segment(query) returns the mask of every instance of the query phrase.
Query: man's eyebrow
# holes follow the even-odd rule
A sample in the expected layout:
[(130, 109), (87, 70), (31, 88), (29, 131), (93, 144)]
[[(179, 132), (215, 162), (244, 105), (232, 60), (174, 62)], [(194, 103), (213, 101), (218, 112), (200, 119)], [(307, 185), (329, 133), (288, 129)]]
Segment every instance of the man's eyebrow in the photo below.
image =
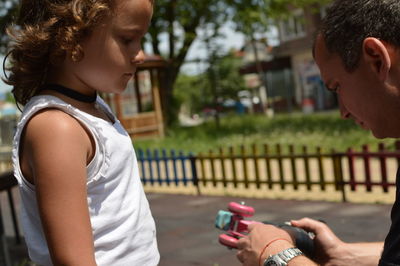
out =
[(323, 81), (324, 86), (329, 90), (331, 90), (330, 86), (329, 86), (331, 82), (331, 79), (329, 79), (329, 80), (325, 82)]

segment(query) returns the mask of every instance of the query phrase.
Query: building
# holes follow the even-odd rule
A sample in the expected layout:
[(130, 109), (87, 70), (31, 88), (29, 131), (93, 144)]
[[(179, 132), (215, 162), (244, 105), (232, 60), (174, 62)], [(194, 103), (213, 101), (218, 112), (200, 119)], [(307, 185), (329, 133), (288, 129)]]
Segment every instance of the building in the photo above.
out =
[[(268, 51), (270, 55), (267, 60), (262, 60), (260, 64), (266, 80), (267, 90), (273, 108), (278, 111), (283, 110), (291, 111), (293, 107), (299, 107), (306, 112), (311, 112), (315, 110), (324, 110), (336, 108), (338, 104), (336, 97), (334, 94), (326, 90), (320, 76), (319, 71), (314, 61), (312, 54), (312, 44), (317, 27), (325, 13), (326, 7), (304, 8), (293, 9), (290, 15), (280, 20), (276, 21), (276, 25), (279, 35), (279, 45)], [(255, 61), (244, 65), (240, 72), (243, 74), (257, 73)]]

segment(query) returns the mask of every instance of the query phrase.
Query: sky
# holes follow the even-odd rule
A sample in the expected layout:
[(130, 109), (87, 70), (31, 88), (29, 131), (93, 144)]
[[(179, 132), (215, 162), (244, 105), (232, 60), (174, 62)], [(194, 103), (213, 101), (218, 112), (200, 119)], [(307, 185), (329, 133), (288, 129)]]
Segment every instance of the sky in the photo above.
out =
[[(223, 53), (227, 52), (233, 48), (237, 50), (241, 49), (243, 47), (245, 40), (244, 36), (242, 34), (236, 33), (232, 30), (231, 24), (225, 24), (222, 28), (221, 32), (225, 35), (225, 38), (217, 40), (217, 44), (221, 47)], [(192, 45), (190, 49), (186, 58), (186, 61), (189, 61), (198, 59), (202, 59), (204, 60), (208, 58), (207, 51), (204, 43), (200, 42), (198, 37)], [(186, 64), (182, 67), (182, 71), (187, 74), (196, 74), (204, 71), (208, 64), (188, 63), (190, 64)], [(200, 31), (199, 34), (203, 34)]]

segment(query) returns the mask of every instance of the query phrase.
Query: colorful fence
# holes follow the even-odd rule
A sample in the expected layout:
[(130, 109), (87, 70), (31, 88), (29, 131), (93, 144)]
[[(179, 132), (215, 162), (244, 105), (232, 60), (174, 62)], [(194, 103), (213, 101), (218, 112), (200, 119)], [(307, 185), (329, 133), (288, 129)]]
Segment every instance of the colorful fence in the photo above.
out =
[[(166, 150), (157, 151), (159, 150), (152, 151), (148, 150), (145, 151), (138, 149), (138, 162), (142, 181), (144, 185), (149, 184), (153, 185), (156, 183), (160, 185), (164, 184), (168, 186), (182, 184), (186, 186), (190, 183), (199, 189), (195, 162), (196, 158), (191, 154), (186, 155), (182, 152), (175, 152), (175, 150), (171, 150), (168, 154)], [(200, 195), (200, 190), (197, 191)]]
[[(220, 186), (236, 189), (251, 189), (265, 190), (278, 189), (284, 191), (288, 189), (312, 191), (314, 187), (324, 192), (329, 186), (342, 194), (342, 200), (346, 202), (346, 191), (354, 191), (364, 189), (368, 193), (379, 187), (383, 193), (387, 193), (395, 184), (396, 171), (400, 164), (400, 142), (396, 142), (395, 149), (389, 150), (381, 143), (375, 152), (365, 145), (358, 152), (353, 149), (341, 153), (334, 150), (327, 152), (319, 148), (312, 150), (306, 147), (302, 147), (275, 145), (271, 146), (266, 144), (248, 147), (242, 146), (236, 149), (232, 147), (195, 155), (176, 151), (156, 150), (138, 150), (138, 165), (143, 184), (149, 186), (193, 186), (199, 195), (209, 186), (213, 187)], [(9, 161), (0, 164), (1, 172), (11, 168)]]
[(351, 191), (355, 191), (359, 187), (365, 187), (367, 192), (371, 192), (373, 187), (382, 187), (383, 192), (388, 192), (390, 186), (395, 186), (395, 176), (400, 160), (400, 143), (396, 143), (396, 149), (392, 151), (387, 150), (384, 145), (380, 143), (376, 152), (371, 152), (368, 146), (364, 145), (361, 151), (355, 151), (351, 149), (344, 153), (339, 153), (334, 150), (323, 152), (321, 148), (317, 148), (313, 151), (306, 147), (297, 148), (292, 145), (285, 147), (279, 144), (272, 147), (266, 144), (262, 145), (253, 145), (247, 148), (243, 146), (236, 150), (232, 146), (225, 150), (221, 148), (216, 152), (211, 150), (206, 154), (201, 153), (195, 156), (191, 154), (185, 154), (171, 150), (168, 154), (165, 150), (159, 151), (138, 151), (138, 158), (143, 183), (153, 185), (165, 185), (169, 186), (182, 184), (186, 186), (190, 183), (195, 186), (199, 195), (204, 187), (211, 185), (215, 187), (222, 184), (225, 188), (231, 184), (235, 190), (244, 188), (269, 189), (277, 188), (284, 190), (289, 187), (296, 190), (303, 186), (308, 192), (317, 187), (323, 191), (329, 186), (333, 186), (335, 190), (341, 192), (343, 201), (347, 201), (345, 187), (350, 187)]

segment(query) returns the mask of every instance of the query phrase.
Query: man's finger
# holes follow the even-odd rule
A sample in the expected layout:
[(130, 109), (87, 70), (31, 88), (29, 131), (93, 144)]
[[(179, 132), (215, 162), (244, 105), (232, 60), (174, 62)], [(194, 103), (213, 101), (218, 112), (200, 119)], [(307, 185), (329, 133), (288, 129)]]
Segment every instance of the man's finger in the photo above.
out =
[(320, 233), (325, 230), (330, 230), (329, 227), (326, 226), (326, 224), (319, 221), (308, 218), (303, 218), (299, 220), (292, 220), (290, 225), (301, 228), (308, 232), (312, 232), (316, 234)]
[(246, 248), (249, 244), (249, 241), (247, 236), (240, 238), (237, 242), (237, 249), (242, 250)]
[(243, 250), (239, 250), (236, 255), (237, 259), (241, 262), (244, 263), (244, 254)]

